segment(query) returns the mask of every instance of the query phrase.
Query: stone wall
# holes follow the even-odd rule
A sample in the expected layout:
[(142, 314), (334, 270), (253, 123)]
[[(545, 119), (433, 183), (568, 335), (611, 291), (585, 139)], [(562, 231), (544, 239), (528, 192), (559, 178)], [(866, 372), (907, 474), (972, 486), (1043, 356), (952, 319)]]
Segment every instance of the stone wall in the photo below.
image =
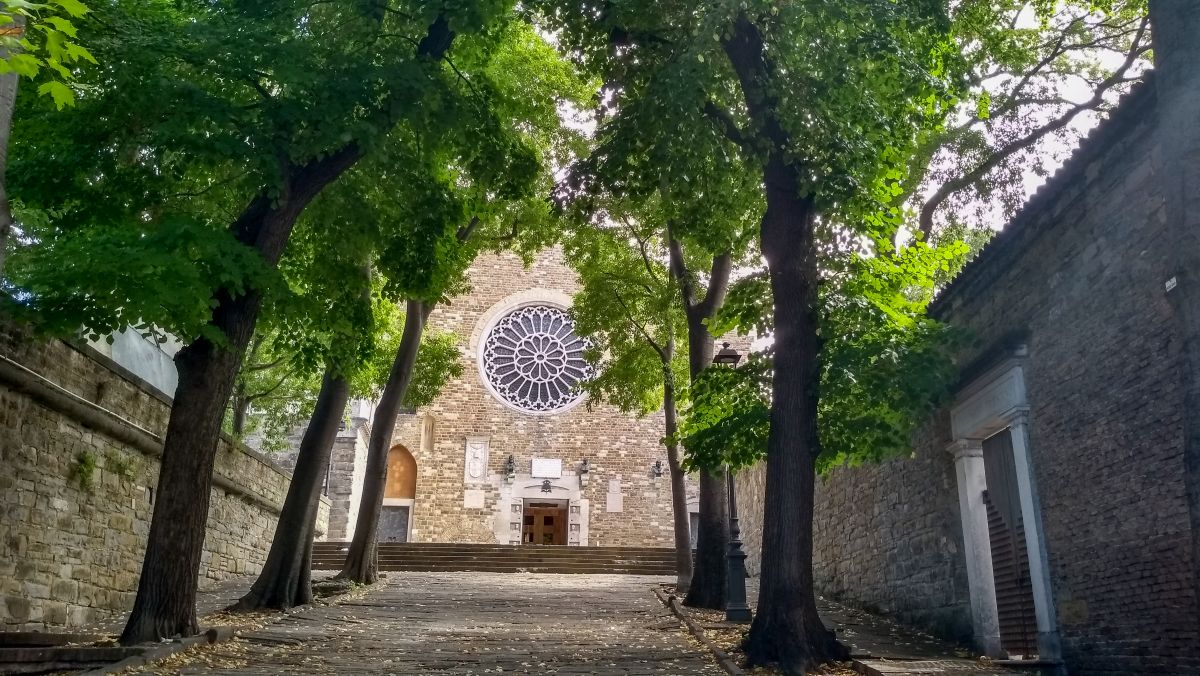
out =
[(330, 502), (329, 527), (324, 539), (335, 541), (347, 541), (352, 539), (358, 513), (362, 484), (365, 472), (367, 444), (369, 437), (369, 428), (359, 420), (338, 432), (332, 451), (326, 489), (326, 494)]
[[(1154, 91), (1145, 88), (1129, 97), (1023, 211), (941, 297), (933, 310), (938, 316), (975, 334), (978, 343), (961, 356), (964, 385), (989, 364), (989, 355), (1015, 340), (1023, 343), (1033, 477), (1040, 500), (1052, 600), (1065, 663), (1070, 673), (1197, 673), (1200, 669), (1200, 637), (1192, 544), (1197, 532), (1189, 513), (1185, 480), (1181, 364), (1181, 325), (1169, 300), (1168, 264), (1181, 236), (1164, 218), (1153, 132)], [(819, 488), (816, 515), (816, 572), (819, 591), (901, 615), (915, 624), (956, 636), (971, 634), (965, 585), (953, 466), (944, 422), (935, 421), (916, 441), (914, 457), (881, 465), (834, 471)], [(747, 502), (753, 506), (755, 482), (746, 480)]]
[[(836, 468), (817, 480), (814, 528), (814, 574), (819, 594), (847, 604), (880, 613), (952, 640), (969, 641), (972, 634), (970, 607), (953, 465), (944, 451), (945, 423), (939, 419), (920, 432), (913, 457), (872, 465)], [(737, 475), (743, 536), (749, 574), (759, 575), (765, 468), (761, 463)]]
[[(519, 502), (522, 495), (570, 500), (578, 544), (670, 547), (673, 543), (669, 477), (652, 477), (651, 466), (658, 459), (666, 466), (666, 451), (659, 441), (664, 434), (662, 413), (637, 418), (604, 405), (582, 404), (555, 414), (529, 415), (498, 402), (482, 381), (476, 354), (485, 324), (498, 313), (522, 301), (549, 301), (566, 307), (579, 282), (556, 248), (539, 255), (528, 269), (514, 254), (482, 255), (470, 269), (472, 292), (437, 308), (429, 320), (429, 330), (455, 332), (462, 340), (463, 376), (450, 382), (432, 405), (400, 418), (392, 443), (404, 445), (416, 458), (418, 475), (411, 536), (414, 541), (509, 542), (520, 537), (519, 527), (512, 536), (512, 501)], [(465, 473), (467, 437), (486, 440), (489, 449), (486, 473), (478, 482), (467, 482)], [(531, 476), (532, 457), (561, 459), (564, 476), (554, 481), (553, 494), (540, 493), (541, 480)], [(503, 466), (510, 453), (517, 464), (517, 477), (508, 481)], [(586, 457), (591, 468), (584, 487), (576, 470)]]
[[(91, 348), (54, 341), (36, 341), (12, 324), (0, 324), (0, 467), (0, 610), (0, 630), (22, 630), (84, 625), (131, 608), (155, 496), (161, 438), (170, 410), (169, 398)], [(201, 573), (202, 583), (260, 571), (291, 476), (250, 449), (223, 442), (218, 452)], [(323, 500), (317, 530), (325, 532), (329, 505)]]

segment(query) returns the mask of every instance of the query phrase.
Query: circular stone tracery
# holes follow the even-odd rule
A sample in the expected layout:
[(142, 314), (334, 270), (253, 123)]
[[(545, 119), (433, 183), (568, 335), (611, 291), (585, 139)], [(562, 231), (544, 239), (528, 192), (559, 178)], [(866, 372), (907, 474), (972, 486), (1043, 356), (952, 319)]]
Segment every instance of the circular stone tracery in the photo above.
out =
[(516, 309), (497, 321), (488, 334), (482, 346), (482, 370), (493, 391), (504, 401), (522, 410), (533, 412), (548, 412), (564, 408), (578, 401), (582, 395), (577, 386), (592, 375), (591, 365), (583, 358), (587, 343), (575, 334), (573, 321), (567, 313), (557, 308), (545, 305), (532, 305)]

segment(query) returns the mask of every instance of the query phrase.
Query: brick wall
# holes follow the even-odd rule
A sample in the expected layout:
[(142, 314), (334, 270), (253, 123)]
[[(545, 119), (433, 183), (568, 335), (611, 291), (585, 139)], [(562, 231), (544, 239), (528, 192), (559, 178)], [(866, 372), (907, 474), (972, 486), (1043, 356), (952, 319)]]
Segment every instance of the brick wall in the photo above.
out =
[[(92, 349), (72, 346), (60, 341), (36, 341), (8, 323), (0, 326), (0, 363), (6, 373), (32, 371), (31, 381), (61, 393), (78, 407), (57, 405), (9, 377), (0, 378), (0, 539), (0, 630), (22, 630), (84, 625), (131, 608), (147, 536), (158, 469), (157, 455), (129, 438), (153, 441), (164, 431), (171, 406), (165, 396)], [(223, 443), (217, 455), (213, 492), (200, 574), (203, 583), (260, 571), (291, 476), (260, 455)], [(80, 458), (90, 458), (96, 466), (87, 485), (80, 480)], [(323, 501), (317, 530), (325, 531), (328, 504)]]
[[(1180, 238), (1165, 223), (1153, 140), (1154, 98), (1145, 90), (1132, 96), (947, 291), (934, 309), (943, 319), (972, 331), (979, 343), (960, 357), (963, 365), (978, 361), (1016, 333), (1029, 348), (1024, 367), (1030, 409), (1030, 440), (1064, 660), (1071, 673), (1196, 673), (1200, 668), (1200, 637), (1191, 545), (1195, 534), (1189, 515), (1184, 470), (1180, 370), (1182, 336), (1164, 287), (1172, 248)], [(914, 457), (877, 466), (836, 470), (819, 486), (816, 517), (816, 572), (819, 591), (895, 613), (913, 623), (953, 636), (971, 634), (954, 472), (944, 420), (935, 420), (915, 441)], [(745, 480), (749, 509), (755, 509), (755, 481)]]
[[(434, 310), (428, 326), (433, 331), (452, 331), (462, 339), (463, 376), (449, 383), (433, 404), (412, 415), (401, 415), (393, 441), (407, 447), (416, 459), (418, 475), (412, 537), (416, 541), (506, 542), (501, 532), (510, 518), (506, 496), (530, 483), (531, 457), (561, 458), (564, 475), (555, 485), (578, 490), (578, 499), (586, 511), (588, 545), (673, 546), (669, 478), (652, 478), (651, 466), (657, 459), (666, 464), (662, 413), (640, 417), (623, 414), (609, 406), (582, 404), (560, 413), (545, 415), (522, 414), (497, 400), (483, 384), (476, 355), (484, 325), (506, 299), (549, 300), (564, 305), (579, 285), (576, 277), (555, 248), (540, 254), (527, 269), (514, 254), (482, 255), (471, 268), (472, 292)], [(467, 437), (486, 437), (490, 443), (487, 480), (478, 485), (466, 486), (464, 476)], [(508, 484), (504, 476), (504, 462), (513, 454), (519, 472), (517, 480)], [(580, 488), (576, 469), (585, 457), (590, 463), (588, 486)], [(466, 490), (483, 491), (483, 507), (465, 507)], [(620, 511), (610, 511), (609, 492), (620, 492)], [(563, 498), (567, 494), (557, 487), (551, 498)]]

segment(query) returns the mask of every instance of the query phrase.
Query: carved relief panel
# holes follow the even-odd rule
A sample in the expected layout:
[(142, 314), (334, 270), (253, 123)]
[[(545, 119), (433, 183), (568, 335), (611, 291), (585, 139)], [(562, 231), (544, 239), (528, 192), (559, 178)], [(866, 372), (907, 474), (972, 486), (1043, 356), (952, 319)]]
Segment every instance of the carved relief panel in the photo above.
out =
[(486, 483), (490, 450), (490, 439), (486, 437), (467, 437), (465, 447), (464, 483), (469, 485)]

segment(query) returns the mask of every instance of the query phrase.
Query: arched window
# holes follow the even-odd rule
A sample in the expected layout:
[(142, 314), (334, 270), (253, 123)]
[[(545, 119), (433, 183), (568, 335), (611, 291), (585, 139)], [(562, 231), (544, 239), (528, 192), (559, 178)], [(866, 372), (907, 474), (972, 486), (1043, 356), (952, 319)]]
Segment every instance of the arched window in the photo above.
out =
[(387, 477), (384, 498), (415, 499), (416, 471), (416, 462), (411, 453), (403, 445), (398, 445), (389, 450)]

